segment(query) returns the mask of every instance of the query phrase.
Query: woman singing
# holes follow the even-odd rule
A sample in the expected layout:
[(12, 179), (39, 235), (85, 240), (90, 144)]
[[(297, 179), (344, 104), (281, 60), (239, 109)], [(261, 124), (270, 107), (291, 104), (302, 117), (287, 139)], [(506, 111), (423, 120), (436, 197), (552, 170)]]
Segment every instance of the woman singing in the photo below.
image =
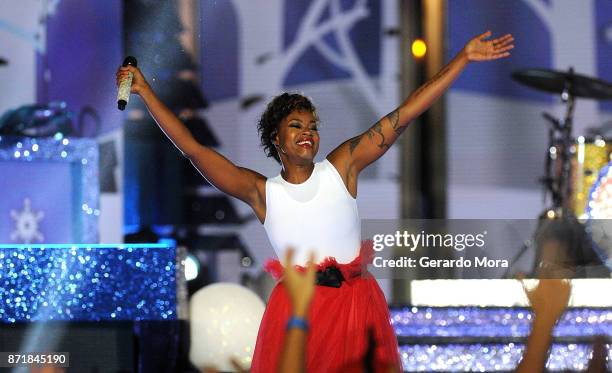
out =
[[(397, 342), (389, 321), (387, 303), (375, 279), (361, 272), (360, 223), (356, 203), (358, 179), (360, 172), (383, 155), (396, 140), (410, 122), (442, 95), (470, 62), (506, 58), (513, 47), (511, 34), (490, 41), (491, 31), (487, 32), (469, 41), (453, 60), (434, 77), (410, 95), (402, 104), (363, 133), (349, 139), (330, 152), (322, 162), (314, 163), (319, 147), (318, 119), (315, 108), (308, 98), (297, 94), (282, 93), (269, 103), (258, 124), (262, 144), (267, 155), (277, 160), (281, 166), (280, 174), (270, 179), (252, 170), (237, 166), (217, 152), (196, 142), (185, 126), (156, 96), (139, 70), (132, 66), (118, 68), (117, 83), (126, 78), (129, 71), (134, 74), (131, 92), (140, 95), (161, 129), (208, 181), (222, 191), (247, 203), (263, 225), (278, 257), (282, 258), (287, 247), (295, 248), (294, 263), (304, 266), (311, 250), (319, 260), (316, 290), (310, 309), (306, 314), (292, 315), (287, 294), (281, 280), (273, 290), (261, 324), (251, 369), (255, 372), (276, 372), (286, 328), (308, 329), (305, 364), (308, 372), (344, 372), (362, 369), (363, 356), (374, 346), (371, 356), (377, 371), (401, 370)], [(266, 269), (278, 278), (283, 269), (277, 260), (266, 264)]]

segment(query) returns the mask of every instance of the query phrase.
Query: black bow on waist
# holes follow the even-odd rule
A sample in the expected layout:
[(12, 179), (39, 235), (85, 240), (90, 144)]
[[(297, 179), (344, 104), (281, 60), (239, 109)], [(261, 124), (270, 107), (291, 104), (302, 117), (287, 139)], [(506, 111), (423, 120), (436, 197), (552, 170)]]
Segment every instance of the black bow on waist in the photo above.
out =
[(343, 281), (345, 280), (340, 270), (336, 267), (329, 267), (324, 270), (317, 271), (316, 276), (316, 285), (323, 286), (339, 288), (341, 287)]

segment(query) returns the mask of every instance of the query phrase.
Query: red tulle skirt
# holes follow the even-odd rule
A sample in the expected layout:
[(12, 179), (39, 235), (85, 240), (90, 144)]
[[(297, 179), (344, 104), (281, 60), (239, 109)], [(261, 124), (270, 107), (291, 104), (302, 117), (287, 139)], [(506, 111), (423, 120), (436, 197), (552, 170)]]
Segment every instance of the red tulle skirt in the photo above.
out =
[[(362, 273), (362, 262), (369, 257), (370, 248), (366, 249), (362, 248), (362, 254), (349, 264), (339, 264), (332, 258), (328, 258), (322, 263), (318, 265), (318, 269), (324, 269), (330, 266), (335, 266), (340, 269), (345, 280), (340, 288), (316, 286), (315, 293), (309, 312), (309, 328), (306, 350), (306, 371), (310, 373), (325, 372), (362, 372), (364, 368), (364, 358), (370, 348), (373, 337), (373, 363), (376, 372), (401, 371), (401, 367), (396, 336), (391, 326), (388, 308), (384, 295), (375, 279), (367, 272)], [(291, 314), (290, 299), (281, 281), (273, 289), (261, 323), (251, 368), (251, 373), (277, 372), (284, 341), (286, 324)], [(277, 279), (281, 278), (283, 269), (278, 260), (272, 260), (265, 264), (265, 269)]]

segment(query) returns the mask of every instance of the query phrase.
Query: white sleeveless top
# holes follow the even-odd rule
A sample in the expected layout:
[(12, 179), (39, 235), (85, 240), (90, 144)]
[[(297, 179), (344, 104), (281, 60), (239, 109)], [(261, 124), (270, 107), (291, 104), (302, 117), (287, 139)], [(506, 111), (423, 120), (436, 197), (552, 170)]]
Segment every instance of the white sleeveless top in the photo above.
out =
[(338, 263), (348, 263), (358, 256), (361, 242), (361, 230), (356, 201), (347, 190), (339, 173), (329, 161), (325, 160), (315, 164), (312, 174), (303, 184), (290, 184), (279, 175), (266, 181), (266, 214), (264, 226), (270, 241), (278, 257), (282, 262), (287, 247), (295, 248), (294, 263), (302, 266), (307, 262), (309, 252), (315, 252), (316, 262), (321, 262), (327, 257), (334, 257)]

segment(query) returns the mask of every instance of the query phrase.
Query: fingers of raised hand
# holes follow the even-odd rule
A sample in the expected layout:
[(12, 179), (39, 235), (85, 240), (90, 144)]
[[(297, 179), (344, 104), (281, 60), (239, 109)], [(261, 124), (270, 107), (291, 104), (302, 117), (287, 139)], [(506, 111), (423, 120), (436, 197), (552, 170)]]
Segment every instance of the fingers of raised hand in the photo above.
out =
[(309, 260), (308, 258), (306, 277), (307, 277), (307, 281), (314, 284), (315, 274), (316, 273), (315, 256), (314, 252), (309, 253)]
[(503, 46), (495, 46), (495, 54), (499, 54), (505, 52), (506, 52), (514, 48), (514, 45), (507, 45)]
[(117, 86), (119, 86), (121, 82), (128, 78), (129, 74), (129, 72), (125, 71), (118, 71), (116, 75), (116, 80)]
[(514, 47), (513, 43), (514, 39), (512, 35), (508, 34), (504, 36), (495, 40), (491, 41), (493, 47), (496, 53), (504, 52), (509, 50), (513, 48)]
[(510, 53), (508, 52), (504, 52), (506, 53), (497, 53), (490, 55), (487, 59), (491, 60), (495, 60), (503, 58), (510, 56)]
[(288, 247), (285, 252), (285, 257), (283, 263), (285, 270), (289, 270), (293, 268), (293, 259), (295, 251), (293, 247)]
[(121, 71), (131, 72), (135, 72), (137, 69), (133, 66), (130, 65), (126, 66), (120, 66), (119, 69)]
[(525, 279), (522, 275), (519, 277), (517, 277), (517, 280), (519, 280), (523, 289), (523, 291), (527, 298), (530, 303), (531, 303), (531, 297), (533, 294), (533, 290), (530, 290), (527, 285), (525, 281)]
[(565, 298), (569, 299), (571, 293), (572, 285), (570, 281), (568, 280), (561, 280), (559, 286), (559, 293), (565, 300)]
[(494, 45), (501, 44), (506, 44), (514, 40), (513, 36), (511, 34), (507, 34), (505, 35), (500, 37), (492, 40), (491, 41)]
[(510, 52), (508, 52), (514, 48), (514, 46), (512, 43), (513, 39), (512, 38), (508, 39), (505, 39), (497, 44), (493, 42), (489, 48), (484, 59), (493, 60), (504, 58), (510, 56)]
[(485, 32), (477, 37), (477, 39), (482, 40), (487, 38), (491, 36), (492, 34), (493, 33), (489, 30)]

